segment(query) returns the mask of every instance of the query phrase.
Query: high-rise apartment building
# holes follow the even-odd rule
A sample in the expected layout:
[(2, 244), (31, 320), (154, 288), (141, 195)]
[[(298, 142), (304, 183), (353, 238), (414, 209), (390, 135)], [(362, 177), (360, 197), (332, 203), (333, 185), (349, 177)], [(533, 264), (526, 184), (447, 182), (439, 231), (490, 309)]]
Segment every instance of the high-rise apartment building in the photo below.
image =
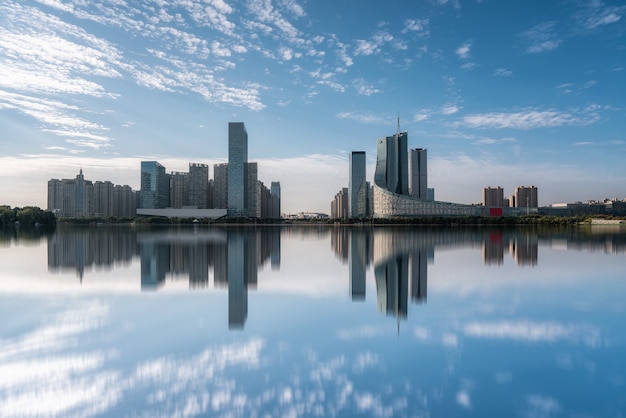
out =
[(48, 195), (47, 210), (57, 213), (61, 213), (63, 208), (63, 181), (58, 179), (52, 179), (48, 181)]
[(515, 207), (522, 208), (538, 208), (538, 195), (537, 188), (534, 186), (524, 187), (526, 186), (518, 186), (515, 190), (514, 197), (515, 195)]
[(94, 215), (105, 217), (114, 216), (114, 186), (112, 182), (108, 181), (96, 181), (94, 184)]
[(504, 190), (499, 186), (495, 188), (489, 187), (483, 188), (482, 195), (482, 205), (485, 207), (504, 207)]
[(248, 135), (243, 122), (229, 122), (229, 144), (228, 167), (228, 216), (233, 217), (243, 217), (247, 215), (247, 187), (246, 183), (247, 177), (247, 151)]
[(141, 161), (141, 178), (140, 201), (140, 207), (146, 209), (161, 209), (169, 206), (169, 177), (165, 171), (165, 167), (156, 161)]
[(417, 198), (428, 200), (427, 171), (427, 150), (420, 148), (410, 149), (409, 160), (410, 195)]
[(54, 212), (58, 217), (78, 217), (97, 216), (101, 217), (116, 216), (130, 217), (135, 215), (136, 203), (136, 196), (130, 186), (116, 186), (109, 181), (95, 181), (85, 180), (81, 169), (75, 179), (51, 179), (48, 183), (48, 209)]
[(189, 180), (188, 205), (197, 207), (199, 209), (206, 209), (208, 206), (208, 184), (209, 170), (208, 165), (203, 164), (189, 163)]
[(375, 184), (390, 192), (402, 195), (408, 195), (408, 159), (407, 146), (408, 132), (399, 132), (395, 135), (381, 138), (377, 141), (377, 163), (375, 175)]
[(214, 167), (213, 194), (213, 208), (226, 209), (228, 206), (228, 163), (223, 163), (221, 164), (215, 164)]
[(175, 208), (181, 208), (189, 205), (189, 194), (190, 178), (189, 173), (183, 172), (171, 172), (169, 176), (170, 178), (170, 207)]
[(342, 188), (335, 196), (331, 204), (331, 218), (336, 219), (344, 219), (349, 217), (349, 206), (348, 202), (349, 198), (349, 188)]
[(366, 155), (364, 151), (354, 151), (350, 154), (349, 169), (349, 197), (348, 201), (349, 209), (349, 216), (352, 218), (367, 217), (367, 192), (368, 194), (366, 178)]

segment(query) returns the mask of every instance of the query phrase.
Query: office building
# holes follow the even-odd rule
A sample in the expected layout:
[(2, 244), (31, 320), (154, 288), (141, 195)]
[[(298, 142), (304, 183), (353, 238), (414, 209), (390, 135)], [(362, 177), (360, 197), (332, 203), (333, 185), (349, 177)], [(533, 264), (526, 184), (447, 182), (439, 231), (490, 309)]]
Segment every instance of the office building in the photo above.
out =
[(407, 132), (399, 133), (395, 135), (382, 138), (377, 141), (377, 158), (373, 189), (374, 212), (373, 216), (378, 218), (399, 217), (444, 216), (478, 216), (483, 214), (483, 208), (479, 206), (437, 201), (434, 200), (434, 189), (427, 188), (426, 150), (418, 149), (413, 150), (411, 159), (413, 166), (411, 170), (411, 193), (409, 193), (407, 144), (408, 138)]
[(271, 204), (271, 208), (268, 214), (268, 218), (277, 219), (281, 218), (281, 189), (280, 182), (273, 181), (275, 182), (271, 182), (270, 193)]
[(243, 122), (229, 122), (229, 144), (228, 167), (228, 216), (233, 217), (243, 217), (247, 215), (247, 207), (248, 203), (247, 194), (247, 150), (248, 136)]
[(408, 132), (398, 132), (396, 135), (384, 137), (377, 141), (377, 164), (375, 174), (375, 183), (386, 190), (393, 193), (401, 195), (408, 195), (408, 161), (407, 146)]
[(367, 194), (368, 194), (366, 178), (366, 155), (364, 151), (354, 151), (350, 154), (349, 169), (349, 195), (348, 204), (349, 216), (352, 218), (358, 218), (368, 216), (367, 207)]
[(504, 207), (504, 190), (499, 186), (495, 188), (489, 187), (483, 188), (482, 195), (482, 205), (485, 207)]
[(165, 171), (165, 167), (160, 164), (156, 161), (141, 161), (141, 168), (140, 208), (147, 209), (160, 209), (169, 207), (169, 177)]
[(409, 176), (410, 180), (409, 191), (411, 196), (420, 199), (428, 200), (427, 173), (427, 150), (420, 148), (410, 149), (409, 160)]

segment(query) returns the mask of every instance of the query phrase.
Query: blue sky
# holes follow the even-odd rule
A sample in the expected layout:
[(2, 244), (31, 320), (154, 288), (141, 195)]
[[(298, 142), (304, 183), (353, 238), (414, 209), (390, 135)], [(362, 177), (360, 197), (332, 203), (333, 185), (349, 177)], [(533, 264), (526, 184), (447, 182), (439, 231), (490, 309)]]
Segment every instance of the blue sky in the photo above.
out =
[(452, 0), (397, 1), (197, 0), (162, 1), (0, 0), (0, 204), (46, 206), (46, 180), (74, 177), (82, 166), (87, 180), (108, 180), (138, 188), (140, 160), (157, 159), (170, 171), (186, 170), (189, 162), (213, 164), (227, 160), (227, 126), (230, 121), (244, 121), (249, 135), (249, 160), (259, 162), (259, 178), (266, 183), (281, 181), (284, 212), (313, 211), (329, 213), (332, 196), (348, 183), (348, 153), (354, 149), (368, 152), (368, 179), (373, 180), (376, 138), (395, 133), (399, 114), (401, 129), (409, 132), (409, 146), (428, 148), (429, 187), (435, 187), (435, 199), (465, 203), (479, 202), (483, 186), (502, 186), (508, 196), (518, 184), (539, 187), (539, 204), (626, 196), (626, 105), (626, 7), (623, 2)]

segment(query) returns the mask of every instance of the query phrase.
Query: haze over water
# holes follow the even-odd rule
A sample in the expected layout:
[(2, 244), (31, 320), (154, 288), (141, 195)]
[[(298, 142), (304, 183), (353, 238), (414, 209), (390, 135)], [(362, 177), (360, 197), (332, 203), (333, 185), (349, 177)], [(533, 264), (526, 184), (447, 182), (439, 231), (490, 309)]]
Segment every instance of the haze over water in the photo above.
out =
[(21, 229), (0, 234), (0, 400), (0, 417), (58, 416), (92, 417), (185, 416), (295, 417), (326, 416), (408, 417), (491, 416), (555, 417), (560, 416), (621, 417), (626, 409), (626, 377), (624, 312), (626, 301), (626, 232), (623, 227), (550, 229), (531, 228), (279, 227), (146, 227), (59, 227), (53, 234)]

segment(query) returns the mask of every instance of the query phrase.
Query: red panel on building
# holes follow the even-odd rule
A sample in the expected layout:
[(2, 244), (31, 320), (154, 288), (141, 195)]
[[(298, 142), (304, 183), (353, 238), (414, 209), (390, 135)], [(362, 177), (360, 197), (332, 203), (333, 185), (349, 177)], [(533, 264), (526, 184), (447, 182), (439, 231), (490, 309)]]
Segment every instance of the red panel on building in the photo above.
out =
[(493, 208), (489, 208), (489, 215), (493, 217), (499, 216), (499, 217), (503, 216), (503, 210), (502, 208), (498, 208), (492, 207)]

